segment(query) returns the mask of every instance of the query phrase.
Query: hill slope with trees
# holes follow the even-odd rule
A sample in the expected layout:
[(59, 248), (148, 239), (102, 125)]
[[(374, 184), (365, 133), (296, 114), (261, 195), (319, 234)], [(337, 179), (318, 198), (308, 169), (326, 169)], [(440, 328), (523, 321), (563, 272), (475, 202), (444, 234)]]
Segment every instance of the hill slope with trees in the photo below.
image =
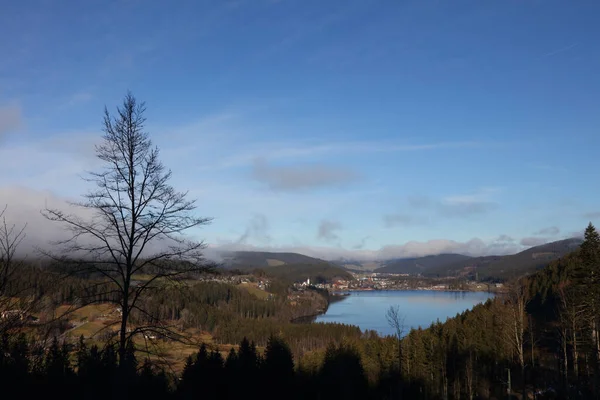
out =
[(433, 269), (443, 268), (448, 265), (469, 260), (472, 257), (458, 254), (442, 254), (438, 255), (434, 255), (414, 258), (398, 259), (386, 261), (382, 267), (375, 269), (375, 273), (415, 274), (421, 274)]
[(424, 273), (428, 276), (466, 276), (472, 278), (499, 280), (515, 279), (525, 274), (532, 273), (546, 266), (551, 262), (572, 252), (583, 242), (578, 238), (571, 238), (533, 247), (513, 255), (477, 257), (458, 261), (453, 263), (432, 268)]

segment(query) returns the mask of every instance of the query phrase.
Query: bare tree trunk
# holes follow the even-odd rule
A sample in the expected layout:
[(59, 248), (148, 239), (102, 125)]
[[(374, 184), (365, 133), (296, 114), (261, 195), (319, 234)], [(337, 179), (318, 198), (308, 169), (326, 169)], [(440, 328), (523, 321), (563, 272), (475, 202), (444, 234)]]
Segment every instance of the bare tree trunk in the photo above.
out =
[(563, 327), (561, 331), (562, 340), (563, 362), (563, 375), (565, 386), (566, 387), (568, 383), (568, 332), (566, 328), (567, 327)]
[(573, 323), (572, 332), (572, 347), (573, 363), (573, 367), (574, 375), (576, 379), (579, 377), (579, 372), (578, 367), (579, 361), (579, 357), (577, 345), (577, 332), (574, 324)]
[(535, 366), (535, 360), (534, 347), (535, 343), (534, 339), (533, 324), (532, 317), (533, 316), (529, 315), (529, 336), (531, 348), (531, 365), (533, 369)]
[(119, 360), (119, 365), (123, 366), (126, 355), (126, 351), (128, 338), (128, 334), (127, 330), (129, 318), (129, 300), (128, 285), (126, 282), (127, 291), (124, 291), (122, 302), (122, 309), (121, 322), (119, 332), (119, 346), (118, 350)]
[(466, 387), (469, 400), (473, 400), (473, 385), (474, 387), (473, 378), (473, 356), (472, 351), (469, 351), (469, 358), (467, 359), (467, 363), (465, 367), (465, 375)]

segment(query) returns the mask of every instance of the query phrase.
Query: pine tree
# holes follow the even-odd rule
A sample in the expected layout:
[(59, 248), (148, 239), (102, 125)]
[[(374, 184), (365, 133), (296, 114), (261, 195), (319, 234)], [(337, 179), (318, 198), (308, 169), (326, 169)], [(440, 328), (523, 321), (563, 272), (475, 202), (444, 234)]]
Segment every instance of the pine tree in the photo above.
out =
[(589, 320), (591, 334), (592, 352), (591, 356), (594, 366), (594, 391), (596, 396), (600, 391), (600, 354), (600, 251), (600, 236), (593, 225), (590, 222), (584, 233), (584, 241), (580, 247), (580, 255), (582, 268), (585, 272), (586, 279), (582, 280), (582, 291), (580, 301), (584, 302)]
[(45, 359), (45, 372), (49, 379), (54, 380), (61, 380), (66, 378), (72, 371), (69, 358), (69, 352), (65, 342), (60, 346), (58, 340), (55, 336)]
[(320, 382), (321, 398), (364, 399), (367, 394), (368, 384), (362, 364), (360, 355), (357, 350), (353, 347), (343, 344), (338, 347), (331, 343), (326, 350), (324, 362), (320, 372)]
[(89, 353), (86, 345), (84, 339), (83, 335), (81, 335), (78, 342), (77, 349), (77, 373), (80, 378), (86, 377), (88, 374), (88, 365)]
[(271, 336), (268, 340), (266, 348), (264, 361), (262, 367), (263, 381), (268, 391), (267, 397), (273, 399), (281, 398), (286, 393), (290, 393), (294, 378), (294, 366), (293, 357), (288, 345), (281, 339), (275, 336)]

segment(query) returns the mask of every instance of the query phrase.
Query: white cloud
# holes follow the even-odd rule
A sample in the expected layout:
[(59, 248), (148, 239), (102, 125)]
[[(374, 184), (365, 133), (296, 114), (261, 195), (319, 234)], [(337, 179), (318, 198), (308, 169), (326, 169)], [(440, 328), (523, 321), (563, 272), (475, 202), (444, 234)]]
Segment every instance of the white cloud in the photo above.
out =
[(0, 179), (0, 185), (17, 185), (37, 188), (42, 190), (51, 189), (58, 193), (71, 195), (75, 190), (79, 195), (82, 182), (79, 176), (99, 165), (95, 155), (94, 145), (101, 136), (91, 134), (74, 132), (66, 134), (57, 135), (44, 139), (30, 140), (24, 143), (12, 144), (0, 147), (0, 170), (11, 171), (11, 174), (1, 174)]
[(0, 198), (2, 203), (0, 207), (7, 207), (5, 215), (8, 223), (12, 225), (20, 226), (27, 225), (25, 231), (26, 236), (19, 249), (20, 255), (36, 256), (35, 248), (39, 247), (45, 250), (51, 250), (50, 242), (55, 241), (68, 239), (70, 235), (57, 224), (46, 219), (40, 212), (45, 208), (55, 208), (74, 213), (84, 216), (86, 213), (69, 205), (66, 199), (60, 197), (49, 191), (42, 191), (16, 186), (11, 187), (0, 187)]

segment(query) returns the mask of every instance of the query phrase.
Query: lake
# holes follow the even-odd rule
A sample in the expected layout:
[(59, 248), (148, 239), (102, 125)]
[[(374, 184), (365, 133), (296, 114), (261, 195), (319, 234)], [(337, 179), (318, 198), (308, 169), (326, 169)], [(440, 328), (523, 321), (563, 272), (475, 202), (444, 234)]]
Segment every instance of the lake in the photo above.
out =
[(458, 292), (428, 291), (423, 290), (419, 291), (355, 291), (341, 300), (332, 303), (325, 314), (316, 317), (315, 322), (334, 322), (355, 325), (359, 326), (362, 330), (375, 330), (381, 335), (390, 335), (395, 333), (386, 320), (386, 313), (390, 306), (399, 306), (400, 313), (405, 317), (405, 334), (412, 328), (422, 327), (427, 328), (433, 322), (439, 319), (442, 323), (449, 317), (453, 317), (466, 310), (493, 297), (494, 293), (480, 292)]

